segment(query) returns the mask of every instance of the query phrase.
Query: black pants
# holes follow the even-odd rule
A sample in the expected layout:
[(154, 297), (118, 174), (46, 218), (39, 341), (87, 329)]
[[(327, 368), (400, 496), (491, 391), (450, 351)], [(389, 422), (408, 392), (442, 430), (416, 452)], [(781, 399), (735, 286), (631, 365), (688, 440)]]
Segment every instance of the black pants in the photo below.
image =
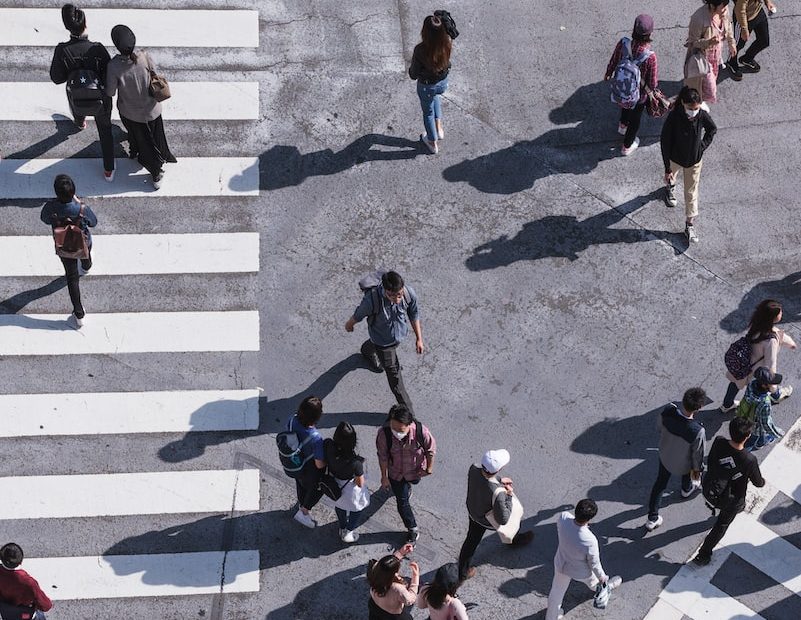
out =
[[(85, 314), (82, 304), (79, 283), (78, 259), (65, 258), (60, 257), (65, 270), (68, 290), (71, 302), (73, 306), (73, 312), (78, 319), (83, 318)], [(89, 271), (92, 265), (91, 252), (88, 259), (81, 259), (81, 266), (84, 271)]]
[[(748, 21), (748, 31), (755, 34), (755, 41), (751, 44), (746, 52), (741, 56), (740, 60), (753, 60), (758, 53), (769, 47), (770, 42), (769, 31), (769, 19), (763, 7), (754, 19)], [(734, 20), (735, 26), (735, 36), (737, 36), (737, 47), (738, 53), (746, 44), (739, 35), (739, 29), (735, 16)], [(732, 58), (728, 61), (738, 67), (738, 62), (736, 58)]]
[(459, 577), (462, 581), (466, 578), (473, 556), (485, 533), (489, 529), (469, 518), (469, 523), (468, 532), (460, 551), (459, 560)]
[[(112, 110), (112, 99), (107, 96), (104, 100), (102, 113), (94, 117), (101, 146), (104, 170), (111, 171), (115, 169), (114, 154), (114, 144), (113, 140), (111, 116)], [(73, 115), (76, 125), (82, 125), (85, 120), (84, 116), (76, 115), (70, 102), (71, 111)]]
[(624, 147), (629, 148), (633, 143), (636, 137), (640, 127), (642, 114), (645, 107), (645, 102), (636, 104), (634, 108), (628, 109), (621, 109), (620, 123), (627, 126), (626, 132), (624, 138)]
[(400, 614), (394, 614), (387, 612), (382, 609), (373, 601), (372, 596), (368, 600), (368, 620), (412, 620), (410, 609), (407, 605)]
[(716, 522), (699, 549), (698, 556), (706, 559), (711, 558), (714, 547), (720, 542), (735, 517), (743, 508), (736, 506), (732, 506), (734, 507), (722, 509), (718, 515)]
[(166, 162), (176, 162), (175, 158), (170, 151), (164, 130), (162, 116), (158, 117), (152, 121), (145, 123), (137, 122), (121, 116), (121, 120), (127, 131), (130, 151), (137, 156), (138, 161), (151, 175), (155, 176), (162, 171), (162, 165)]
[(397, 354), (397, 345), (386, 347), (379, 347), (368, 341), (363, 347), (364, 353), (369, 355), (371, 351), (375, 351), (378, 357), (380, 363), (386, 373), (388, 384), (398, 403), (403, 404), (411, 411), (413, 411), (412, 405), (404, 384), (401, 372), (402, 370)]
[(725, 408), (731, 407), (734, 403), (735, 398), (740, 389), (737, 386), (734, 382), (730, 382), (723, 400), (722, 406)]
[(319, 501), (323, 495), (322, 491), (318, 489), (318, 484), (320, 477), (324, 470), (318, 469), (313, 461), (309, 461), (302, 470), (299, 477), (295, 479), (296, 487), (297, 500), (300, 506), (310, 511)]
[[(652, 488), (649, 503), (649, 510), (648, 519), (653, 521), (658, 518), (662, 495), (671, 477), (671, 473), (666, 469), (660, 459), (659, 464), (658, 476)], [(692, 483), (689, 473), (681, 476), (681, 488), (685, 491), (689, 491)]]

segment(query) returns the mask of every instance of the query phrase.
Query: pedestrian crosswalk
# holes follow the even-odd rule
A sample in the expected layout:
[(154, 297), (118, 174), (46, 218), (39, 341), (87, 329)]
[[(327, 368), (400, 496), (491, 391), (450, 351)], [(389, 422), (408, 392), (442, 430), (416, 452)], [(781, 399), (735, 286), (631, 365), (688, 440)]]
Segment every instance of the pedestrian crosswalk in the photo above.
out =
[[(130, 377), (114, 376), (113, 383), (101, 374), (43, 377), (41, 393), (15, 393), (11, 382), (0, 396), (0, 441), (5, 448), (35, 440), (37, 453), (0, 461), (0, 523), (23, 522), (26, 535), (16, 541), (26, 549), (25, 567), (55, 602), (83, 601), (98, 618), (114, 612), (103, 601), (158, 597), (178, 617), (198, 614), (195, 607), (180, 609), (178, 600), (260, 591), (260, 553), (256, 543), (232, 548), (228, 541), (198, 539), (191, 547), (127, 548), (122, 537), (146, 537), (160, 522), (193, 521), (205, 513), (230, 517), (262, 509), (261, 472), (231, 459), (164, 460), (161, 449), (213, 433), (251, 433), (260, 429), (259, 388), (241, 383), (237, 368), (219, 368), (220, 385), (203, 384), (183, 362), (190, 357), (203, 367), (212, 367), (229, 352), (242, 354), (260, 351), (260, 317), (249, 294), (245, 300), (238, 286), (218, 290), (220, 278), (186, 296), (187, 274), (258, 274), (260, 267), (259, 235), (246, 222), (228, 221), (223, 207), (212, 221), (194, 222), (195, 213), (177, 217), (174, 210), (191, 208), (191, 198), (212, 205), (218, 200), (259, 196), (259, 159), (249, 154), (230, 158), (179, 149), (157, 192), (137, 161), (117, 157), (115, 181), (105, 182), (101, 160), (69, 155), (66, 143), (56, 159), (45, 152), (33, 159), (9, 159), (6, 151), (0, 161), (0, 201), (14, 209), (25, 201), (51, 199), (55, 174), (66, 173), (75, 179), (80, 198), (90, 198), (100, 220), (93, 236), (93, 268), (80, 282), (87, 316), (80, 330), (68, 320), (70, 306), (66, 290), (56, 289), (46, 313), (0, 314), (0, 354), (6, 362), (24, 364), (38, 355), (44, 369), (56, 360), (110, 359), (130, 364)], [(0, 8), (4, 29), (0, 49), (25, 48), (36, 66), (19, 81), (0, 81), (0, 122), (33, 122), (33, 135), (48, 139), (53, 120), (70, 119), (63, 87), (45, 81), (54, 45), (68, 38), (58, 8), (20, 7)], [(115, 24), (126, 23), (137, 35), (137, 47), (257, 49), (259, 42), (259, 11), (194, 7), (190, 9), (85, 9), (90, 36), (112, 48), (109, 33)], [(183, 143), (209, 146), (198, 122), (243, 124), (261, 119), (259, 84), (243, 72), (211, 71), (171, 82), (172, 98), (162, 106), (168, 134), (180, 131), (189, 134)], [(41, 286), (25, 279), (64, 276), (48, 230), (38, 219), (39, 209), (19, 209), (12, 234), (0, 235), (0, 276), (15, 295)], [(93, 281), (122, 284), (129, 277), (146, 289), (149, 278), (176, 278), (176, 299), (144, 311), (129, 312), (123, 295), (110, 305), (93, 297)], [(127, 441), (149, 448), (146, 454), (95, 454), (79, 446), (125, 445)], [(87, 534), (72, 540), (48, 539), (49, 523), (72, 523)], [(146, 209), (166, 198), (171, 213), (162, 220), (136, 220), (137, 206)], [(94, 539), (92, 523), (120, 524), (120, 535), (102, 545)], [(141, 370), (149, 356), (173, 366), (162, 381), (158, 368)], [(67, 445), (80, 454), (66, 465), (55, 455)], [(85, 606), (76, 617), (54, 608), (60, 618), (84, 618)], [(113, 220), (115, 233), (106, 235), (104, 225)], [(181, 377), (182, 385), (170, 386), (170, 377)], [(224, 311), (213, 300), (224, 297)], [(170, 77), (170, 66), (159, 66)]]
[(801, 506), (801, 419), (793, 426), (778, 445), (773, 447), (759, 467), (767, 484), (761, 489), (749, 487), (745, 511), (737, 516), (714, 553), (710, 565), (700, 567), (688, 561), (669, 582), (645, 620), (697, 620), (713, 618), (748, 618), (760, 620), (770, 620), (776, 616), (774, 612), (763, 611), (768, 618), (751, 608), (736, 596), (723, 591), (722, 586), (715, 577), (733, 557), (743, 560), (750, 569), (798, 598), (793, 608), (801, 610), (801, 550), (796, 542), (792, 542), (766, 524), (764, 517), (766, 509), (777, 497), (788, 497)]

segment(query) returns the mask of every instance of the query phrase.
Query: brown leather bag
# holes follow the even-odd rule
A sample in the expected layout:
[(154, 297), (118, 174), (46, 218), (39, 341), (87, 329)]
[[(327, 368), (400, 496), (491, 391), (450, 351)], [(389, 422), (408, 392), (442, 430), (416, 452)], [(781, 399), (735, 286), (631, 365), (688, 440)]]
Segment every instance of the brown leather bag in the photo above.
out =
[(171, 93), (169, 84), (165, 76), (156, 73), (151, 64), (149, 54), (147, 57), (147, 69), (150, 76), (149, 91), (150, 95), (159, 102), (165, 101), (171, 97)]
[(55, 247), (55, 252), (60, 258), (85, 259), (89, 257), (89, 251), (87, 235), (81, 226), (81, 221), (83, 218), (85, 207), (82, 203), (78, 215), (74, 218), (65, 218), (57, 222), (53, 214), (53, 236)]

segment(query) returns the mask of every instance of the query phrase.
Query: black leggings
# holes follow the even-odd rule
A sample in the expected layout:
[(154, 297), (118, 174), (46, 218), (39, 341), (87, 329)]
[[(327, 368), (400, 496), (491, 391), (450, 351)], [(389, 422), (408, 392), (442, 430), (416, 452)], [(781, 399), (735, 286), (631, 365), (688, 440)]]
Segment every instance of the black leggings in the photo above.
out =
[[(79, 283), (78, 259), (66, 258), (60, 257), (65, 270), (68, 290), (71, 302), (73, 306), (73, 312), (77, 318), (82, 319), (85, 314), (82, 304)], [(81, 259), (81, 266), (84, 271), (89, 271), (92, 265), (91, 253), (87, 259)]]
[[(741, 56), (740, 60), (753, 60), (757, 54), (770, 46), (769, 27), (769, 20), (763, 7), (756, 17), (748, 22), (748, 29), (750, 33), (754, 33), (756, 38), (745, 53)], [(747, 43), (739, 37), (739, 27), (735, 31), (738, 37), (737, 44), (738, 53)], [(734, 61), (735, 66), (737, 63), (737, 59), (729, 59)], [(737, 24), (735, 17), (735, 26)]]
[(638, 103), (634, 108), (628, 109), (621, 109), (620, 123), (627, 126), (626, 132), (624, 138), (624, 147), (629, 148), (633, 143), (636, 137), (640, 127), (642, 114), (645, 107), (645, 103)]

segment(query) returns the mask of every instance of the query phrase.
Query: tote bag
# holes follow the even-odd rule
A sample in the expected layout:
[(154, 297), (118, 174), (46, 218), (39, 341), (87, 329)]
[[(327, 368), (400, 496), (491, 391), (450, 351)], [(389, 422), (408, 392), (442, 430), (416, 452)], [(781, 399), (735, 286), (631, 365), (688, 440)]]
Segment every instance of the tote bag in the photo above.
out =
[(355, 485), (352, 479), (348, 481), (342, 481), (338, 480), (339, 484), (345, 483), (341, 490), (341, 497), (334, 503), (335, 507), (348, 512), (357, 512), (366, 508), (370, 503), (370, 492), (367, 487), (366, 480), (362, 487)]
[[(519, 531), (524, 510), (522, 505), (515, 494), (513, 495), (511, 512), (509, 520), (504, 524), (498, 524), (494, 517), (492, 509), (484, 515), (487, 520), (497, 532), (501, 540), (505, 544), (511, 544), (515, 536)], [(497, 497), (502, 493), (506, 492), (504, 488), (500, 484), (493, 493), (492, 499), (493, 505)]]

